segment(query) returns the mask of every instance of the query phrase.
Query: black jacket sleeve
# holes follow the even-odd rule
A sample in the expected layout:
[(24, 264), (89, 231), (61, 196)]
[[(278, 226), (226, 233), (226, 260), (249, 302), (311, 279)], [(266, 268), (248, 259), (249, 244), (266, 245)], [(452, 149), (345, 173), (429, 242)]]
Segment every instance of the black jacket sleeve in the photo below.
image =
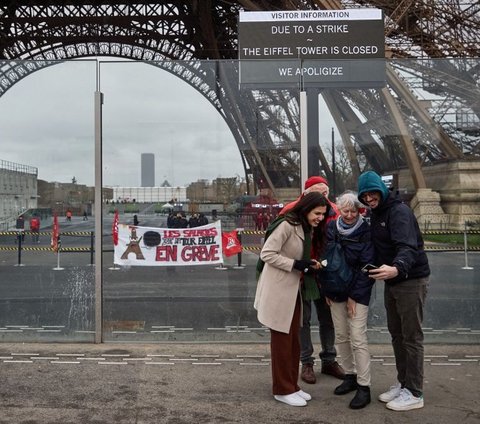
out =
[(392, 261), (392, 265), (398, 269), (400, 278), (406, 279), (411, 268), (413, 267), (417, 260), (419, 239), (418, 238), (418, 225), (415, 217), (411, 209), (406, 204), (398, 204), (393, 209), (390, 214), (389, 220), (390, 236), (396, 252), (394, 259)]

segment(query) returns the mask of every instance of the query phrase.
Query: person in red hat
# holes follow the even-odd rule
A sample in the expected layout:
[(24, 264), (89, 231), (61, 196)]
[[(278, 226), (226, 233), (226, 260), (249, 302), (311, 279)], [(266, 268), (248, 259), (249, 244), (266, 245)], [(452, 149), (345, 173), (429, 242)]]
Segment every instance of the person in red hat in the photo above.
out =
[[(313, 299), (319, 323), (319, 331), (322, 350), (319, 355), (322, 363), (321, 372), (335, 377), (339, 379), (345, 379), (345, 373), (343, 369), (336, 360), (335, 337), (334, 327), (330, 309), (324, 296), (320, 295), (318, 299)], [(301, 360), (302, 364), (301, 379), (305, 382), (311, 384), (316, 384), (316, 378), (313, 366), (315, 360), (313, 354), (314, 351), (311, 336), (310, 328), (312, 308), (312, 299), (306, 299), (304, 295), (302, 298), (303, 305), (303, 325), (300, 331), (301, 353)], [(328, 181), (324, 178), (320, 176), (312, 176), (305, 181), (304, 187), (304, 191), (298, 199), (286, 205), (280, 212), (281, 216), (286, 213), (306, 194), (313, 191), (320, 192), (327, 200), (331, 207), (329, 215), (326, 220), (328, 222), (335, 219), (340, 215), (337, 206), (328, 199), (329, 193)]]
[(294, 201), (289, 203), (281, 210), (279, 214), (283, 215), (291, 209), (299, 200), (303, 196), (307, 193), (313, 191), (317, 191), (324, 195), (331, 206), (331, 210), (330, 215), (327, 219), (329, 221), (335, 219), (339, 216), (339, 211), (335, 204), (329, 200), (329, 190), (328, 181), (324, 178), (320, 176), (312, 176), (305, 181), (304, 187), (304, 191), (298, 199)]

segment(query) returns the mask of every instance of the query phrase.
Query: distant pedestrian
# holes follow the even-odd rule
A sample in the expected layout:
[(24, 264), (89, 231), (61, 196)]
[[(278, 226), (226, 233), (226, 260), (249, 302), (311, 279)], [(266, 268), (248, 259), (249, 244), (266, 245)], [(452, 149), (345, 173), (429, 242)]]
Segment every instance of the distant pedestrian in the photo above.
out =
[(86, 211), (84, 211), (83, 214), (83, 221), (87, 221), (88, 220), (88, 216)]
[(188, 221), (188, 227), (193, 228), (199, 226), (199, 222), (198, 215), (197, 213), (194, 213), (190, 218)]
[(177, 212), (177, 213), (173, 220), (173, 228), (187, 228), (188, 226), (188, 222), (181, 212)]
[(202, 213), (200, 213), (198, 218), (198, 222), (199, 226), (203, 226), (208, 224), (208, 220), (204, 214)]
[(72, 213), (71, 210), (67, 210), (66, 215), (66, 220), (70, 222), (71, 222), (72, 217)]
[(263, 214), (262, 212), (258, 212), (256, 217), (255, 224), (255, 230), (260, 231), (263, 229)]
[(269, 212), (265, 212), (262, 217), (262, 228), (265, 232), (267, 230), (269, 223), (270, 225), (271, 216)]
[(133, 224), (134, 226), (138, 226), (139, 224), (138, 216), (136, 214), (134, 215), (133, 216)]
[(32, 234), (32, 242), (34, 243), (38, 243), (40, 242), (39, 238), (40, 224), (40, 220), (38, 216), (35, 215), (34, 214), (30, 220), (30, 231)]
[(174, 228), (175, 222), (175, 214), (172, 212), (170, 212), (167, 218), (167, 227), (170, 228)]

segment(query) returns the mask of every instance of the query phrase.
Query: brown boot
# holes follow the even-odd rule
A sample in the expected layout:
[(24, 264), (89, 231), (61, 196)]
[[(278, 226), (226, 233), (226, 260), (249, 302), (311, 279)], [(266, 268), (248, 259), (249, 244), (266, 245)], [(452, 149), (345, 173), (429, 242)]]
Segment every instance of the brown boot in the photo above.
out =
[(345, 373), (342, 367), (335, 361), (334, 362), (322, 363), (322, 367), (321, 372), (324, 374), (330, 375), (339, 379), (344, 379), (345, 377)]
[(315, 384), (316, 382), (316, 377), (313, 368), (313, 364), (308, 364), (308, 363), (302, 365), (301, 378), (303, 381), (309, 384)]

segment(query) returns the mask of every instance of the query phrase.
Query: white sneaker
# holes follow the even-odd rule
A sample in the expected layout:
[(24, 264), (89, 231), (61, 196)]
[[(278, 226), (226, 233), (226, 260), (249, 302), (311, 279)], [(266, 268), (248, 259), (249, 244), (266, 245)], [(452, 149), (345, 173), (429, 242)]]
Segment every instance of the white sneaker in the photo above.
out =
[(407, 388), (403, 388), (399, 396), (393, 400), (387, 403), (386, 408), (396, 411), (407, 411), (409, 410), (423, 408), (424, 404), (423, 396), (415, 397)]
[(401, 385), (400, 383), (396, 383), (396, 384), (391, 386), (388, 391), (385, 392), (379, 395), (378, 399), (382, 402), (388, 403), (389, 402), (393, 400), (399, 396), (401, 391)]
[(300, 390), (296, 391), (298, 392), (293, 393), (299, 396), (306, 401), (310, 401), (312, 399), (311, 395), (307, 393), (300, 389)]
[(274, 398), (278, 401), (285, 403), (291, 406), (306, 406), (307, 404), (306, 400), (301, 397), (296, 393), (291, 393), (293, 394), (283, 395), (274, 395)]

